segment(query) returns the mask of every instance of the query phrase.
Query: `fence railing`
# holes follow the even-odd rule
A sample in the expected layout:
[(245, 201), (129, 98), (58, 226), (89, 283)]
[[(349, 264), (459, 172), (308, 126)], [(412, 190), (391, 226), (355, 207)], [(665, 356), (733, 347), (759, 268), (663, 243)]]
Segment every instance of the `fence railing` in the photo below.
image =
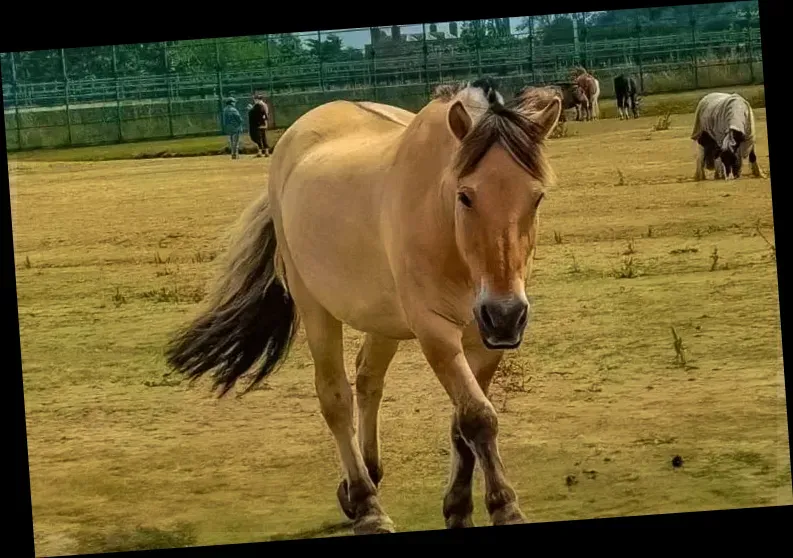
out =
[[(112, 47), (113, 77), (70, 79), (66, 51), (60, 51), (63, 80), (34, 83), (18, 80), (15, 53), (3, 58), (3, 65), (12, 64), (13, 79), (2, 83), (7, 150), (91, 145), (214, 134), (220, 133), (220, 113), (224, 96), (241, 97), (243, 107), (252, 91), (265, 91), (273, 108), (276, 127), (286, 127), (308, 109), (332, 99), (366, 99), (392, 103), (414, 111), (423, 106), (435, 84), (485, 74), (497, 77), (506, 95), (522, 85), (546, 83), (566, 79), (572, 66), (583, 64), (600, 79), (603, 98), (611, 96), (612, 78), (619, 73), (633, 73), (645, 94), (762, 82), (762, 55), (758, 22), (753, 20), (743, 29), (702, 32), (693, 19), (690, 28), (678, 28), (667, 34), (644, 36), (638, 26), (629, 37), (595, 40), (583, 39), (560, 44), (544, 44), (542, 33), (529, 17), (526, 31), (501, 37), (470, 41), (457, 37), (440, 40), (423, 25), (420, 33), (406, 34), (396, 40), (387, 36), (361, 49), (350, 49), (349, 59), (326, 59), (301, 51), (300, 62), (292, 63), (281, 53), (275, 62), (271, 53), (274, 37), (263, 36), (263, 57), (229, 61), (220, 56), (222, 40), (201, 43), (215, 46), (215, 62), (190, 73), (163, 70), (159, 75), (123, 76), (116, 68), (116, 47)], [(184, 53), (164, 43), (160, 47), (163, 62)], [(342, 32), (320, 32), (316, 42)]]

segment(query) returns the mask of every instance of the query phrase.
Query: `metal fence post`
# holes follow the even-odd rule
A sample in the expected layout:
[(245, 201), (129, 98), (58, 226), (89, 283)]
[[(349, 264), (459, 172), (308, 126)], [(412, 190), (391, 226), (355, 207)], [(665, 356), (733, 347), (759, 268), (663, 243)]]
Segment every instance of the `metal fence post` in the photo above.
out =
[(475, 43), (474, 43), (477, 62), (477, 69), (478, 77), (482, 75), (481, 45), (481, 38), (480, 34), (481, 24), (481, 20), (477, 20), (474, 29), (475, 35)]
[(640, 92), (644, 95), (645, 89), (644, 82), (642, 54), (641, 33), (641, 26), (637, 12), (635, 23), (635, 28), (637, 43), (637, 50), (636, 55), (638, 68), (640, 87)]
[(582, 65), (582, 62), (580, 52), (580, 45), (579, 36), (578, 21), (577, 14), (573, 13), (575, 14), (571, 14), (571, 19), (573, 34), (573, 48), (574, 54), (573, 54), (575, 65), (578, 66)]
[(161, 44), (163, 52), (164, 71), (166, 75), (167, 111), (168, 116), (169, 134), (172, 139), (174, 137), (174, 133), (172, 113), (173, 113), (172, 98), (172, 93), (171, 74), (169, 66), (167, 43), (164, 40)]
[[(377, 76), (376, 55), (375, 37), (374, 33), (370, 32), (371, 38), (371, 45), (370, 70), (372, 85), (372, 91), (373, 97), (376, 102), (378, 101)], [(376, 29), (378, 38), (379, 38), (380, 28), (371, 28), (372, 31)]]
[(423, 43), (422, 47), (423, 51), (423, 61), (424, 73), (423, 77), (425, 84), (427, 99), (431, 98), (431, 91), (430, 82), (428, 74), (428, 50), (427, 39), (426, 24), (422, 22)]
[(14, 52), (9, 53), (11, 61), (12, 78), (14, 93), (15, 117), (17, 132), (17, 149), (20, 150), (23, 148), (22, 144), (21, 125), (21, 121), (19, 113), (19, 101), (17, 75)]
[(319, 85), (320, 91), (325, 91), (323, 75), (323, 65), (322, 42), (321, 31), (317, 30), (317, 41), (318, 71)]
[(268, 73), (269, 89), (269, 94), (271, 97), (274, 93), (274, 84), (272, 66), (271, 55), (269, 46), (270, 42), (270, 34), (265, 35), (266, 59), (266, 64)]
[(124, 141), (123, 135), (122, 114), (120, 102), (121, 98), (120, 85), (120, 81), (118, 72), (116, 45), (112, 45), (112, 56), (113, 72), (115, 80), (116, 90), (116, 97), (117, 119), (119, 143)]
[(529, 24), (529, 58), (530, 68), (532, 76), (532, 84), (535, 85), (536, 83), (536, 78), (533, 47), (534, 45), (534, 16), (528, 16)]
[(215, 38), (214, 44), (215, 44), (217, 88), (218, 108), (219, 106), (218, 116), (218, 122), (221, 134), (223, 130), (222, 112), (223, 114), (223, 92), (222, 79), (220, 55), (219, 40)]
[(73, 144), (70, 113), (69, 98), (69, 83), (65, 55), (65, 49), (61, 48), (61, 59), (65, 90), (65, 108), (67, 123), (68, 141), (68, 145), (72, 146)]
[(747, 8), (747, 52), (750, 75), (751, 84), (755, 84), (754, 59), (753, 52), (752, 29), (752, 18), (751, 13)]
[(581, 18), (581, 22), (579, 34), (579, 42), (583, 44), (579, 46), (583, 63), (582, 66), (589, 71), (591, 70), (591, 62), (589, 58), (588, 45), (588, 36), (586, 22), (586, 12), (581, 12), (580, 16)]
[(694, 80), (694, 89), (698, 89), (699, 87), (697, 54), (696, 35), (696, 22), (694, 16), (693, 6), (689, 5), (689, 10), (691, 30), (691, 51)]

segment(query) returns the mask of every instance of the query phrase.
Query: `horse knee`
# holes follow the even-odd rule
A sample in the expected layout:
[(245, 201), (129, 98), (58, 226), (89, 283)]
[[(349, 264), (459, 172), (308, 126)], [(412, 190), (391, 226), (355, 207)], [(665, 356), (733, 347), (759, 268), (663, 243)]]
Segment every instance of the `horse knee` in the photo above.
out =
[(353, 417), (352, 405), (353, 401), (350, 386), (346, 381), (341, 383), (333, 381), (323, 381), (319, 379), (316, 382), (316, 389), (322, 414), (328, 424), (332, 429), (338, 425), (343, 425), (351, 423)]
[(359, 368), (359, 372), (356, 378), (355, 386), (356, 388), (356, 394), (361, 400), (372, 401), (381, 401), (383, 394), (383, 383), (382, 378), (366, 374), (366, 370), (363, 368)]
[(466, 441), (473, 444), (485, 443), (493, 439), (497, 435), (498, 429), (498, 418), (492, 404), (485, 403), (469, 406), (460, 410), (457, 417), (459, 432)]

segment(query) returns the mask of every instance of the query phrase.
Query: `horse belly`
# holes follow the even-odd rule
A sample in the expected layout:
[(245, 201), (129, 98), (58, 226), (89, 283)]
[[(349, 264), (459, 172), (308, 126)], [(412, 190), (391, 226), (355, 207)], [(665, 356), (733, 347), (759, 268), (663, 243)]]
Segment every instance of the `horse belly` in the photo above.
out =
[(380, 232), (376, 182), (377, 174), (362, 177), (360, 168), (347, 158), (337, 156), (331, 165), (319, 160), (295, 170), (282, 194), (280, 204), (286, 247), (297, 274), (318, 303), (337, 319), (357, 330), (399, 339), (410, 339), (412, 335), (399, 299)]

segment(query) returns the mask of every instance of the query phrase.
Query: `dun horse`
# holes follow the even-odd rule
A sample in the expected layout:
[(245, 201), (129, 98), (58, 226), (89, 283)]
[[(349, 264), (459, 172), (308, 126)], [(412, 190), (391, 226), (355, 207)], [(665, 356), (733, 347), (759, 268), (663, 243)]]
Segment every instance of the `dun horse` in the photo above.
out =
[[(472, 477), (476, 461), (484, 472), (487, 510), (494, 525), (525, 523), (515, 491), (506, 476), (497, 444), (498, 416), (486, 393), (504, 351), (520, 346), (530, 313), (525, 287), (537, 238), (538, 209), (553, 175), (542, 145), (560, 117), (561, 105), (556, 99), (540, 112), (526, 113), (513, 104), (505, 105), (493, 87), (468, 85), (442, 88), (418, 114), (378, 103), (334, 101), (307, 112), (284, 133), (273, 153), (268, 190), (245, 212), (224, 269), (203, 310), (190, 325), (171, 340), (166, 354), (170, 366), (194, 379), (210, 371), (223, 395), (260, 360), (247, 390), (271, 373), (287, 354), (300, 320), (314, 364), (316, 389), (322, 414), (336, 442), (344, 475), (336, 493), (344, 513), (353, 520), (354, 534), (392, 532), (396, 528), (379, 501), (378, 487), (384, 475), (379, 448), (379, 411), (386, 372), (402, 340), (417, 339), (424, 356), (451, 400), (451, 478), (441, 507), (447, 528), (472, 527)], [(357, 356), (355, 389), (359, 416), (357, 431), (353, 419), (353, 393), (344, 370), (342, 323), (365, 333), (365, 340)]]
[(585, 112), (585, 120), (600, 119), (599, 107), (600, 85), (598, 80), (592, 75), (582, 68), (576, 68), (573, 73), (574, 76), (573, 83), (579, 86), (588, 100), (588, 104), (584, 106)]
[(699, 101), (695, 113), (695, 120), (691, 138), (696, 142), (698, 150), (695, 177), (696, 181), (705, 180), (705, 169), (715, 171), (715, 179), (725, 179), (740, 178), (743, 160), (748, 157), (754, 177), (766, 176), (758, 165), (755, 150), (755, 123), (753, 111), (748, 101), (738, 94), (714, 92), (706, 95)]

